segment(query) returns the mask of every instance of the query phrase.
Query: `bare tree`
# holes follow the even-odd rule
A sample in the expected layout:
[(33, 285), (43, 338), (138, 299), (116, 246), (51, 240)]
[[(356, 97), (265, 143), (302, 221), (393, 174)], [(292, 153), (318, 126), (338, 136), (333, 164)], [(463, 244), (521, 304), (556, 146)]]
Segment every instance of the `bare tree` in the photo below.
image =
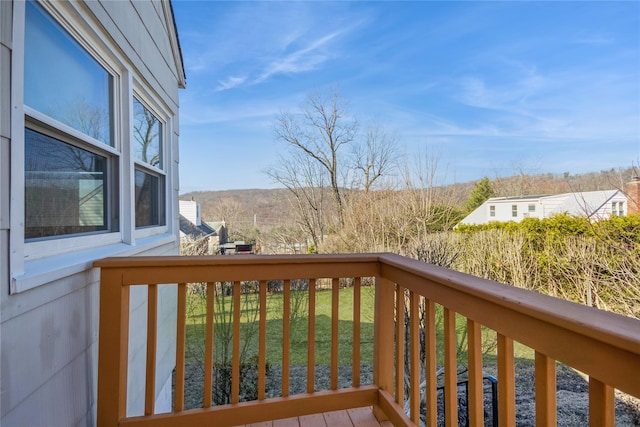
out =
[(388, 174), (396, 168), (399, 155), (398, 140), (396, 135), (387, 131), (377, 122), (371, 122), (367, 128), (366, 135), (364, 142), (354, 146), (353, 154), (354, 160), (354, 168), (358, 175), (356, 179), (358, 188), (363, 188), (366, 193), (371, 190), (375, 182), (382, 177)]
[(292, 210), (296, 213), (299, 227), (309, 235), (316, 249), (323, 242), (328, 226), (331, 222), (330, 214), (335, 206), (335, 200), (331, 196), (326, 182), (327, 176), (320, 164), (310, 161), (305, 154), (298, 151), (292, 151), (288, 157), (282, 157), (279, 166), (268, 171), (268, 175), (286, 187), (292, 194)]
[[(299, 168), (311, 169), (310, 163), (320, 168), (313, 167), (315, 178), (328, 181), (333, 196), (340, 226), (344, 223), (344, 208), (343, 185), (341, 178), (344, 168), (348, 166), (346, 162), (347, 151), (343, 148), (354, 140), (357, 130), (357, 121), (348, 116), (346, 102), (335, 89), (328, 94), (316, 92), (309, 95), (299, 115), (293, 115), (289, 113), (281, 113), (274, 126), (274, 131), (277, 138), (285, 142), (291, 149), (289, 158), (283, 158), (280, 164), (287, 163), (285, 168), (280, 167), (280, 173), (268, 173), (277, 181), (289, 188), (292, 180), (283, 173), (294, 171)], [(313, 187), (319, 187), (316, 182)], [(316, 173), (322, 170), (322, 174)], [(326, 174), (326, 178), (320, 176)]]

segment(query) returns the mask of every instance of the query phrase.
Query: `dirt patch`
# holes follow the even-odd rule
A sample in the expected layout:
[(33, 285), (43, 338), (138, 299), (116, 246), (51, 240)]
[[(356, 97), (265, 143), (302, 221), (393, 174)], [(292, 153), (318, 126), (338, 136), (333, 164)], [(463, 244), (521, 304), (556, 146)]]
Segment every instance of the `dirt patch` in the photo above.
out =
[[(568, 427), (588, 425), (588, 383), (582, 376), (572, 369), (562, 365), (557, 366), (557, 393), (558, 427)], [(535, 384), (534, 367), (530, 365), (516, 365), (516, 425), (524, 427), (535, 426)], [(616, 427), (640, 427), (640, 400), (616, 391)], [(187, 409), (202, 407), (203, 401), (203, 370), (201, 366), (188, 366), (185, 375), (185, 405)], [(306, 393), (307, 366), (292, 366), (290, 370), (289, 395)], [(273, 366), (268, 369), (266, 381), (266, 394), (268, 398), (282, 396), (281, 377), (281, 366)], [(315, 391), (330, 389), (331, 372), (329, 366), (316, 366), (315, 371)], [(352, 373), (350, 366), (340, 366), (338, 372), (338, 388), (351, 387)], [(361, 385), (372, 384), (372, 366), (362, 366), (361, 371)], [(257, 376), (247, 373), (244, 383), (246, 390), (256, 389)], [(485, 375), (496, 376), (496, 368), (492, 366), (485, 366)], [(242, 386), (240, 400), (250, 400), (251, 392), (243, 392)], [(485, 399), (485, 413), (490, 414), (490, 399)], [(458, 379), (464, 379), (463, 372)], [(489, 415), (487, 425), (491, 425)]]

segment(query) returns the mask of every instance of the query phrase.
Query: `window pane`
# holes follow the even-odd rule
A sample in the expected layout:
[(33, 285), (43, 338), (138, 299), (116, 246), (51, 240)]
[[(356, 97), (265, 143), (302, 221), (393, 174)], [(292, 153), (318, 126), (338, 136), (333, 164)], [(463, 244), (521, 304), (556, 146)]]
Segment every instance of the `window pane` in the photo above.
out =
[(107, 230), (107, 172), (107, 158), (71, 145), (26, 128), (25, 135), (25, 237), (28, 239)]
[(27, 1), (26, 7), (25, 53), (24, 64), (24, 100), (25, 104), (96, 139), (113, 146), (111, 111), (111, 90), (112, 76), (90, 55), (39, 5), (33, 1)]
[(137, 160), (153, 166), (161, 168), (161, 122), (146, 108), (136, 99), (133, 99), (134, 121), (135, 155)]
[(136, 213), (135, 222), (137, 227), (164, 225), (164, 187), (163, 180), (159, 177), (144, 172), (140, 170), (135, 170), (135, 194), (136, 204), (135, 209)]

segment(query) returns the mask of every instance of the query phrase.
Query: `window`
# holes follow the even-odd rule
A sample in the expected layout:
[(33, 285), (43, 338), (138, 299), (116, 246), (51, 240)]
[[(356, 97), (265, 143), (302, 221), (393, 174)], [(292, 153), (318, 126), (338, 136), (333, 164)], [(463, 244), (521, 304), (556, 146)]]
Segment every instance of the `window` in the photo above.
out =
[(615, 201), (611, 203), (612, 216), (624, 216), (624, 210), (623, 203), (625, 202), (615, 202)]
[(29, 1), (25, 5), (24, 99), (26, 116), (24, 159), (25, 199), (24, 203), (25, 239), (49, 238), (95, 232), (116, 231), (118, 210), (111, 197), (110, 179), (116, 178), (111, 170), (115, 167), (116, 152), (104, 147), (113, 147), (112, 116), (112, 93), (113, 77), (37, 3)]
[(162, 124), (158, 118), (134, 96), (133, 101), (133, 119), (134, 153), (136, 161), (135, 180), (135, 228), (163, 225), (165, 224), (165, 204), (164, 191), (165, 191), (162, 156)]
[(495, 217), (496, 212), (495, 205), (490, 205), (489, 207), (489, 211), (490, 217)]
[(112, 76), (39, 5), (33, 1), (27, 1), (26, 6), (25, 54), (24, 63), (24, 101), (25, 105), (94, 139), (113, 146), (112, 117)]
[(533, 213), (536, 211), (536, 207), (535, 204), (529, 204), (528, 207), (528, 211), (529, 213)]
[(9, 206), (11, 227), (9, 261), (10, 293), (21, 292), (84, 270), (96, 256), (120, 255), (152, 249), (175, 241), (173, 223), (166, 223), (174, 186), (170, 168), (172, 151), (167, 149), (172, 131), (174, 113), (166, 102), (164, 89), (147, 86), (139, 71), (144, 62), (137, 56), (127, 58), (104, 29), (70, 2), (28, 1), (13, 3), (15, 60), (11, 61), (12, 85), (11, 107), (15, 110), (10, 122), (12, 139), (10, 179), (11, 202)]
[(517, 212), (517, 205), (512, 205), (512, 217), (517, 217), (518, 213)]
[(25, 238), (29, 239), (107, 230), (108, 226), (107, 188), (107, 175), (108, 161), (106, 157), (61, 141), (30, 129), (25, 130)]
[(135, 199), (136, 203), (135, 210), (135, 224), (137, 228), (142, 227), (162, 225), (165, 223), (163, 205), (164, 207), (164, 182), (158, 177), (144, 172), (140, 170), (135, 170)]

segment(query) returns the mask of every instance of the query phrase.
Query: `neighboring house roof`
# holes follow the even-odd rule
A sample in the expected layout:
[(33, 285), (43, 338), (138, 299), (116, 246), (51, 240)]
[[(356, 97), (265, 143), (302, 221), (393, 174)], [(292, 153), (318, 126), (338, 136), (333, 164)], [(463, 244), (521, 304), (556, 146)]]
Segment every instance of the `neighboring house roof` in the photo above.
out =
[(529, 215), (520, 215), (506, 219), (502, 216), (489, 217), (489, 206), (533, 204), (541, 208), (532, 216), (540, 218), (545, 218), (557, 214), (567, 213), (571, 215), (599, 219), (610, 215), (609, 203), (615, 199), (627, 200), (621, 190), (605, 190), (598, 191), (567, 193), (552, 195), (542, 195), (507, 197), (498, 197), (489, 199), (462, 220), (460, 224), (481, 224), (493, 221), (505, 221), (514, 220), (518, 221)]
[(212, 229), (204, 223), (199, 226), (197, 226), (190, 221), (181, 214), (179, 220), (180, 231), (194, 240), (203, 238), (209, 236), (214, 236), (217, 234), (215, 230)]
[(202, 223), (207, 225), (210, 228), (218, 232), (223, 228), (227, 226), (225, 221), (202, 221)]

